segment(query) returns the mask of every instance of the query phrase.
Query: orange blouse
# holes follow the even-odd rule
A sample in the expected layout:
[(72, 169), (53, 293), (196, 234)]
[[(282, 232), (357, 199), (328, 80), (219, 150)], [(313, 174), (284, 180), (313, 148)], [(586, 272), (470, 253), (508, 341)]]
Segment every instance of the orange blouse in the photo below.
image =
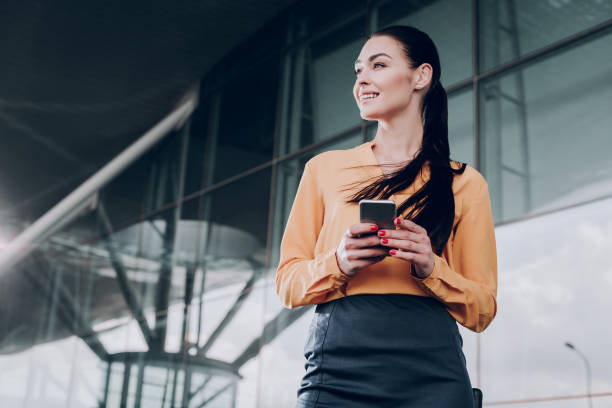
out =
[[(455, 213), (453, 229), (441, 256), (434, 255), (434, 269), (430, 276), (420, 279), (412, 275), (410, 261), (389, 257), (363, 269), (351, 278), (340, 270), (336, 258), (336, 250), (346, 229), (351, 225), (359, 222), (359, 207), (357, 203), (345, 204), (345, 199), (349, 192), (342, 190), (356, 181), (383, 174), (371, 147), (375, 142), (367, 142), (351, 149), (329, 151), (317, 155), (306, 163), (281, 242), (280, 260), (276, 274), (276, 290), (284, 305), (289, 308), (326, 302), (342, 297), (357, 294), (409, 294), (434, 297), (444, 304), (449, 312), (460, 324), (473, 331), (481, 332), (490, 324), (497, 312), (497, 263), (495, 234), (487, 182), (479, 172), (468, 164), (463, 174), (455, 175), (452, 186), (455, 199)], [(412, 185), (388, 198), (399, 205), (425, 183), (429, 174), (428, 166), (424, 166)], [(451, 162), (457, 168), (458, 162)]]

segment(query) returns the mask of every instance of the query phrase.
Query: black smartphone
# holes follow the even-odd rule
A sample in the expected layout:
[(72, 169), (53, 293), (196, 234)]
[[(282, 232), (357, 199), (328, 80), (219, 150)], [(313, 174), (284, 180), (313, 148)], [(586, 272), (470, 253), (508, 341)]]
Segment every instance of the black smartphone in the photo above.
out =
[[(365, 199), (359, 201), (360, 213), (360, 223), (372, 223), (377, 225), (379, 230), (382, 229), (395, 229), (394, 220), (396, 216), (396, 205), (394, 201), (390, 200), (369, 200)], [(390, 249), (382, 245), (378, 245), (375, 247)], [(387, 254), (386, 256), (391, 256)]]
[(395, 229), (394, 220), (396, 216), (396, 205), (394, 201), (390, 200), (364, 200), (359, 201), (360, 213), (360, 223), (373, 223), (378, 225), (379, 229)]

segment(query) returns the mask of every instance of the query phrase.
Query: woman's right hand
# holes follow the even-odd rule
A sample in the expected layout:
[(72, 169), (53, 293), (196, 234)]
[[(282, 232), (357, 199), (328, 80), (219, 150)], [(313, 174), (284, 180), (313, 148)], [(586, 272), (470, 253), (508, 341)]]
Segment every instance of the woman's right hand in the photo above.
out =
[(380, 239), (377, 234), (378, 226), (370, 223), (358, 223), (350, 226), (346, 231), (336, 251), (336, 257), (338, 265), (343, 273), (349, 276), (353, 276), (362, 269), (368, 266), (383, 260), (388, 253), (388, 248), (380, 247)]

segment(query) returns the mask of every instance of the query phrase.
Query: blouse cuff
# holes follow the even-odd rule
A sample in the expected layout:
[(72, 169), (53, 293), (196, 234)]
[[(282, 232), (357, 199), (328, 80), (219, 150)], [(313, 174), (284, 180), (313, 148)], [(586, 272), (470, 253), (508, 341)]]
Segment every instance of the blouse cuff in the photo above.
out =
[(434, 253), (434, 266), (432, 272), (426, 278), (421, 278), (415, 274), (414, 267), (415, 266), (411, 265), (411, 271), (412, 275), (418, 282), (423, 284), (423, 285), (431, 288), (435, 282), (437, 282), (439, 278), (442, 260), (439, 256)]
[(337, 249), (334, 248), (324, 255), (324, 260), (323, 264), (324, 266), (324, 270), (330, 272), (331, 277), (340, 282), (343, 283), (352, 278), (348, 275), (341, 271), (337, 261), (336, 253)]

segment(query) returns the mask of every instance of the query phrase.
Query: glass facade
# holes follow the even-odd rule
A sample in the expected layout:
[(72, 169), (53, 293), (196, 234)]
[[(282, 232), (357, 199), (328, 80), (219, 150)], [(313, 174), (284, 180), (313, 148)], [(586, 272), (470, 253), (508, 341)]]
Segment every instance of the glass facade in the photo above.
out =
[(281, 238), (306, 160), (321, 152), (354, 147), (375, 136), (376, 123), (361, 120), (352, 95), (353, 63), (369, 33), (390, 24), (411, 24), (429, 33), (438, 46), (442, 65), (442, 81), (449, 94), (449, 138), (452, 158), (475, 166), (488, 181), (495, 221), (499, 267), (499, 314), (487, 330), (479, 335), (460, 326), (471, 383), (484, 391), (484, 405), (561, 408), (612, 403), (611, 332), (605, 316), (611, 308), (612, 274), (606, 257), (612, 249), (612, 104), (612, 3), (608, 1), (438, 0), (299, 2), (230, 53), (201, 82), (200, 104), (190, 119), (98, 193), (96, 204), (44, 242), (0, 281), (0, 407), (292, 407), (304, 368), (303, 346), (314, 307), (284, 309), (274, 291)]
[[(530, 64), (522, 65), (482, 81), (479, 94), (481, 111), (480, 120), (482, 132), (481, 167), (495, 190), (493, 205), (496, 220), (508, 220), (582, 202), (612, 193), (612, 188), (608, 187), (612, 166), (609, 153), (612, 149), (612, 139), (610, 135), (610, 109), (609, 102), (612, 98), (612, 85), (609, 80), (612, 69), (612, 59), (609, 52), (612, 48), (612, 34), (607, 34), (574, 48), (568, 49)], [(566, 177), (558, 183), (561, 168)]]

